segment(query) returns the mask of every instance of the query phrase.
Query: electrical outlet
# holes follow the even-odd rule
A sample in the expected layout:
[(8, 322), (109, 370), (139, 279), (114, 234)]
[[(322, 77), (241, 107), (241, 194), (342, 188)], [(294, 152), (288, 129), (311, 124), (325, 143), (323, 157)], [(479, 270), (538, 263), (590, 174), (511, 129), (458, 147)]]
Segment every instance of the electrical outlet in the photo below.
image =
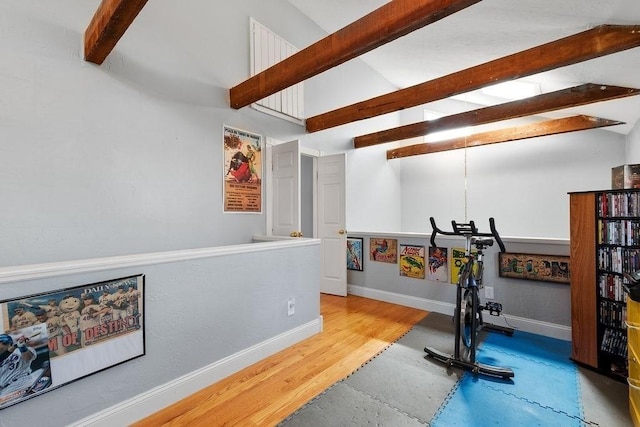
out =
[(288, 316), (291, 316), (295, 314), (295, 298), (291, 297), (290, 297), (287, 302), (287, 310)]
[(485, 298), (490, 299), (494, 299), (494, 288), (492, 287), (485, 287)]

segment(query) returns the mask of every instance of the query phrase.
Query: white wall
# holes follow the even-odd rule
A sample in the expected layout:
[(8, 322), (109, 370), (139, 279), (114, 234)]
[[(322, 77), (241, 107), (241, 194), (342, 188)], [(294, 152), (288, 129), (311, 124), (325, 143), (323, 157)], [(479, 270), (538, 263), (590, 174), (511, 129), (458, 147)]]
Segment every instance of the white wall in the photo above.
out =
[(640, 163), (640, 121), (638, 121), (630, 132), (627, 136), (626, 141), (626, 164), (635, 164)]
[[(347, 229), (395, 230), (399, 231), (401, 227), (401, 218), (400, 165), (386, 161), (386, 150), (391, 148), (387, 145), (354, 150), (353, 145), (353, 137), (392, 127), (399, 126), (400, 114), (392, 113), (373, 119), (369, 119), (322, 131), (303, 135), (299, 138), (302, 145), (318, 150), (324, 154), (347, 152), (347, 210), (346, 215)], [(372, 74), (371, 69), (360, 61), (350, 61), (309, 80), (305, 84), (305, 95), (316, 101), (306, 110), (309, 117), (378, 95), (391, 92), (398, 89), (385, 82), (376, 74)]]
[(348, 153), (347, 162), (347, 229), (399, 231), (401, 224), (401, 174), (401, 168), (399, 164), (386, 161), (386, 147), (371, 147), (365, 149), (353, 150)]
[(433, 216), (438, 223), (448, 223), (452, 220), (460, 221), (473, 220), (482, 228), (488, 228), (488, 217), (495, 217), (498, 231), (505, 236), (569, 238), (569, 207), (568, 192), (607, 189), (611, 184), (611, 167), (625, 163), (624, 136), (599, 129), (556, 136), (523, 140), (453, 151), (393, 160), (402, 163), (402, 232), (430, 232), (429, 217)]

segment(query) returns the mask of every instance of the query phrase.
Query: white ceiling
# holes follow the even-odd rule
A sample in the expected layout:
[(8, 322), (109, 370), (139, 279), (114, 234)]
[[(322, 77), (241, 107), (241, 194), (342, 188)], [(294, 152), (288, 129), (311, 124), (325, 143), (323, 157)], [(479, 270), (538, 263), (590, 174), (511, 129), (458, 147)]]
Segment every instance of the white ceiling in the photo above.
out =
[[(640, 0), (485, 0), (385, 45), (360, 57), (364, 61), (398, 88), (404, 88), (584, 31), (600, 24), (640, 25)], [(640, 47), (524, 78), (521, 80), (539, 83), (543, 93), (554, 91), (585, 83), (593, 83), (640, 88)], [(388, 2), (383, 0), (288, 0), (329, 34), (338, 30)], [(583, 114), (626, 122), (626, 124), (603, 128), (610, 131), (627, 134), (640, 117), (640, 94), (628, 98), (598, 103), (550, 113), (544, 117), (555, 118)], [(476, 91), (465, 95), (465, 101), (484, 105), (505, 101), (480, 96)]]

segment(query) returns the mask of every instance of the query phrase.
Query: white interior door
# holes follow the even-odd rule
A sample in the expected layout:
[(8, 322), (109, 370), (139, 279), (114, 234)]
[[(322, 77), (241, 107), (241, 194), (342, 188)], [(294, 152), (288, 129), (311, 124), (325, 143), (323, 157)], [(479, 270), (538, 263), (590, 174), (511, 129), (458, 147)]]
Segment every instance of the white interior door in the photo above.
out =
[(300, 156), (299, 143), (297, 140), (273, 146), (272, 151), (272, 163), (273, 167), (272, 176), (273, 207), (272, 234), (276, 236), (290, 236), (301, 231), (300, 208)]
[(346, 228), (346, 158), (345, 154), (318, 157), (318, 236), (321, 240), (321, 292), (324, 293), (343, 296), (347, 296), (346, 261), (346, 239), (347, 235)]
[[(316, 222), (317, 238), (321, 239), (321, 282), (320, 291), (324, 293), (343, 296), (347, 296), (346, 259), (346, 236), (346, 156), (342, 154), (327, 156), (309, 153), (317, 159), (317, 182), (314, 186), (316, 203)], [(288, 236), (301, 230), (300, 184), (300, 148), (297, 140), (292, 142), (273, 145), (270, 156), (272, 165), (271, 178), (272, 193), (269, 211), (272, 217), (270, 221), (273, 236)]]

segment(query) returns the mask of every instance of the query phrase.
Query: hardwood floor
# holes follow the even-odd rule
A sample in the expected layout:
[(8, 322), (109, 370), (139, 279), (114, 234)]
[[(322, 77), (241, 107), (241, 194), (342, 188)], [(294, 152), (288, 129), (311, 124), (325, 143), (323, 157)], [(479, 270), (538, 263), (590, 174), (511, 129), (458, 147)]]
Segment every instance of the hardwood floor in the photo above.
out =
[(323, 317), (323, 332), (307, 339), (212, 385), (134, 424), (133, 427), (182, 426), (270, 426), (275, 425), (336, 382), (344, 378), (407, 332), (416, 323), (427, 315), (426, 311), (411, 308), (355, 296), (340, 297), (321, 294), (321, 313)]

